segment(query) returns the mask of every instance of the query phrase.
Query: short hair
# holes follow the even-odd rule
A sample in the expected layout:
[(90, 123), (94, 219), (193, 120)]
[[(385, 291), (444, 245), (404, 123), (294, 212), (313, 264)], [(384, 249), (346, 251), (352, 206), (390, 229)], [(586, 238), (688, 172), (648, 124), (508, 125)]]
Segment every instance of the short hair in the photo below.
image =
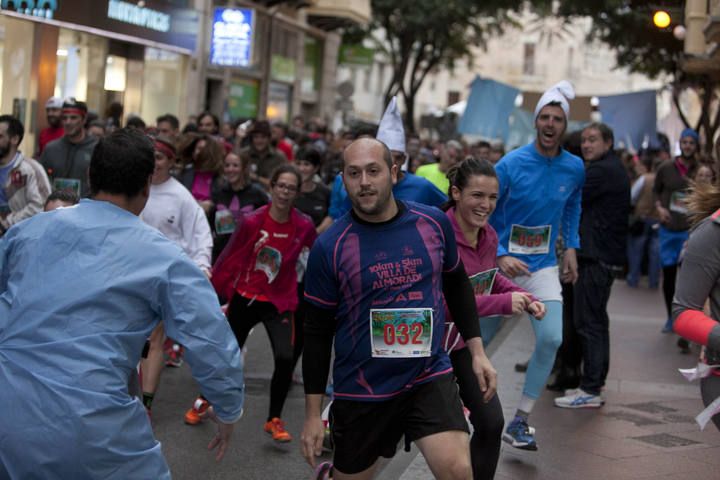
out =
[(158, 125), (162, 122), (168, 122), (174, 130), (179, 130), (180, 126), (179, 119), (175, 116), (169, 113), (167, 113), (156, 118), (156, 125)]
[(127, 119), (126, 126), (127, 127), (136, 128), (142, 130), (146, 129), (146, 124), (142, 119), (142, 118), (136, 115), (132, 115)]
[(310, 147), (299, 149), (295, 157), (296, 161), (306, 161), (310, 163), (314, 166), (320, 166), (322, 162), (322, 158), (320, 152), (316, 148)]
[(491, 144), (487, 141), (481, 140), (482, 141), (478, 141), (474, 146), (476, 148), (485, 148), (489, 149), (491, 148)]
[(74, 205), (78, 203), (79, 199), (77, 195), (71, 190), (55, 190), (48, 196), (43, 207), (47, 207), (51, 202), (56, 201), (60, 201), (67, 204)]
[(278, 179), (281, 174), (288, 173), (293, 174), (297, 179), (297, 187), (299, 188), (302, 183), (302, 178), (299, 172), (295, 166), (291, 164), (282, 164), (273, 170), (270, 181), (270, 184), (274, 186)]
[(97, 119), (88, 123), (87, 128), (96, 127), (101, 128), (105, 133), (106, 129), (106, 123), (98, 119)]
[(392, 168), (394, 163), (390, 149), (388, 148), (386, 144), (374, 138), (360, 138), (355, 140), (342, 152), (342, 156), (343, 164), (344, 166), (346, 156), (346, 152), (349, 150), (353, 143), (360, 141), (369, 140), (376, 142), (383, 150), (383, 159), (388, 166), (388, 168)]
[(24, 127), (22, 123), (17, 118), (10, 115), (0, 115), (0, 123), (8, 123), (7, 131), (9, 137), (15, 136), (19, 137), (18, 145), (21, 143), (24, 137)]
[(121, 195), (131, 198), (141, 193), (146, 186), (154, 170), (154, 146), (152, 140), (143, 133), (137, 130), (124, 128), (115, 131), (111, 134), (99, 140), (93, 151), (89, 168), (89, 177), (91, 196), (95, 196), (100, 192)]
[(614, 145), (614, 135), (613, 131), (607, 124), (599, 122), (594, 122), (587, 125), (583, 128), (583, 131), (591, 129), (597, 129), (601, 134), (602, 138), (604, 142), (610, 142), (611, 146)]

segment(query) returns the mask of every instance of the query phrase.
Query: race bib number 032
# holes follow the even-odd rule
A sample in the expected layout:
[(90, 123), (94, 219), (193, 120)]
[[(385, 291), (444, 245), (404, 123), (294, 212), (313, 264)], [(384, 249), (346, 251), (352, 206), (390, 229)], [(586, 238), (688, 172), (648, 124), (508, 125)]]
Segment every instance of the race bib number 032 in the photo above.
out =
[(547, 254), (549, 250), (551, 231), (551, 225), (547, 225), (534, 227), (530, 227), (514, 224), (511, 230), (509, 242), (509, 252), (517, 254)]
[(427, 357), (431, 356), (432, 345), (433, 313), (431, 308), (404, 308), (400, 309), (370, 309), (370, 334), (372, 357), (377, 358), (408, 358)]

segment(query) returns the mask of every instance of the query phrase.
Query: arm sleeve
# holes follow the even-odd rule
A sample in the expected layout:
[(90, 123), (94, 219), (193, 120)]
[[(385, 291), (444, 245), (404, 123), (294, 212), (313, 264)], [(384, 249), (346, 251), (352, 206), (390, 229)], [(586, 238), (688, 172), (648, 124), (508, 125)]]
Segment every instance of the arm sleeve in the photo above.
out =
[(184, 256), (171, 265), (158, 291), (160, 315), (168, 336), (176, 340), (186, 348), (185, 356), (191, 368), (192, 374), (200, 386), (201, 391), (214, 407), (218, 417), (225, 423), (231, 423), (239, 419), (243, 409), (244, 387), (242, 358), (239, 347), (227, 321), (221, 310), (215, 292), (207, 279), (200, 269)]
[(716, 346), (708, 345), (712, 332), (718, 328), (718, 323), (704, 314), (703, 309), (706, 300), (711, 294), (720, 276), (720, 262), (717, 245), (720, 241), (720, 227), (712, 222), (707, 222), (696, 229), (690, 237), (684, 259), (678, 275), (672, 311), (674, 320), (674, 329), (676, 333), (692, 341), (715, 348), (720, 347), (720, 335), (714, 335)]
[(35, 171), (31, 167), (26, 174), (26, 184), (24, 188), (24, 192), (26, 199), (26, 203), (24, 207), (19, 210), (12, 212), (6, 217), (5, 221), (8, 227), (17, 223), (22, 220), (29, 218), (43, 210), (44, 204), (44, 199), (40, 191), (38, 182), (39, 180)]
[[(482, 317), (496, 315), (512, 315), (512, 292), (528, 293), (507, 278), (499, 271), (496, 275), (491, 295), (475, 295), (478, 316)], [(533, 301), (537, 301), (537, 298), (530, 294)]]
[(562, 224), (563, 238), (566, 248), (578, 249), (580, 247), (579, 228), (581, 209), (582, 192), (585, 176), (584, 171), (579, 170), (578, 178), (579, 182), (571, 194), (566, 203), (563, 211)]
[(582, 189), (582, 204), (591, 203), (600, 196), (604, 194), (606, 182), (609, 177), (603, 172), (604, 168), (596, 163), (598, 162), (591, 162), (587, 168), (585, 175), (585, 180)]
[(186, 225), (191, 229), (187, 232), (183, 232), (183, 236), (187, 239), (191, 258), (198, 266), (204, 269), (210, 269), (213, 244), (212, 236), (207, 218), (201, 207), (195, 201), (193, 208), (186, 208), (185, 211), (188, 216)]
[(318, 307), (312, 304), (308, 303), (305, 310), (304, 327), (304, 346), (302, 366), (305, 394), (321, 394), (325, 393), (330, 366), (333, 339), (336, 326), (335, 311)]
[[(500, 161), (496, 166), (496, 172), (499, 184), (498, 203), (500, 203), (502, 199), (508, 195), (509, 187), (509, 178), (507, 174), (507, 161)], [(498, 216), (491, 216), (492, 224), (497, 232), (502, 232), (505, 228), (505, 219)], [(500, 242), (498, 242), (497, 251), (497, 257), (507, 256), (509, 254), (504, 245)]]
[(443, 292), (448, 309), (458, 331), (464, 340), (467, 340), (481, 336), (480, 327), (472, 287), (469, 279), (466, 273), (461, 261), (454, 270), (445, 272), (442, 274)]
[(640, 176), (632, 186), (631, 191), (631, 205), (635, 207), (644, 187), (646, 179), (645, 176)]
[(342, 180), (342, 175), (337, 175), (334, 181), (331, 193), (328, 214), (333, 220), (336, 220), (345, 214), (348, 210), (346, 203), (347, 197)]

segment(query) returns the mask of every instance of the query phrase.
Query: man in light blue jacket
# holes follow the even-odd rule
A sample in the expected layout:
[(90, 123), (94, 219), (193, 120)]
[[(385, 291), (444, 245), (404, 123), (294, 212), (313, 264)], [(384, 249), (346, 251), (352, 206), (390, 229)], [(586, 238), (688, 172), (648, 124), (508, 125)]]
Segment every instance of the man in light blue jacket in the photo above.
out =
[[(536, 337), (535, 349), (528, 365), (527, 375), (522, 397), (514, 419), (507, 427), (503, 440), (515, 447), (527, 450), (537, 450), (533, 427), (528, 426), (528, 417), (550, 374), (557, 350), (562, 341), (562, 299), (560, 281), (575, 283), (578, 271), (575, 249), (580, 247), (579, 228), (584, 169), (582, 160), (561, 148), (569, 116), (569, 99), (575, 98), (573, 88), (567, 81), (562, 81), (543, 94), (535, 109), (536, 140), (506, 155), (496, 166), (500, 187), (496, 209), (490, 221), (499, 236), (498, 264), (502, 271), (519, 286), (541, 300), (546, 305), (547, 313), (542, 322), (530, 317)], [(555, 248), (555, 242), (560, 229), (567, 249), (559, 271)]]
[(172, 242), (137, 218), (147, 200), (154, 166), (153, 143), (143, 134), (121, 130), (100, 141), (93, 153), (89, 169), (91, 197), (78, 205), (40, 214), (11, 228), (0, 242), (0, 403), (4, 409), (0, 422), (0, 478), (91, 479), (170, 478), (170, 473), (141, 401), (128, 395), (128, 380), (139, 361), (146, 338), (161, 320), (168, 334), (187, 347), (186, 358), (203, 393), (215, 406), (210, 415), (219, 426), (210, 446), (218, 448), (217, 459), (224, 455), (234, 424), (242, 414), (244, 386), (240, 351), (206, 275)]

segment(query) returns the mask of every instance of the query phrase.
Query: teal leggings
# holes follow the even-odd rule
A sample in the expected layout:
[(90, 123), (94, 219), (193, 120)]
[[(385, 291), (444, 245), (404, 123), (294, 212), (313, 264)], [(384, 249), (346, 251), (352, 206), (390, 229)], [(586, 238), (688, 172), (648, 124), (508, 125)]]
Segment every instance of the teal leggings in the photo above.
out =
[(562, 301), (546, 301), (545, 305), (547, 310), (544, 318), (539, 321), (528, 315), (532, 324), (536, 338), (535, 349), (529, 361), (523, 394), (534, 399), (538, 399), (552, 370), (557, 350), (562, 342)]

